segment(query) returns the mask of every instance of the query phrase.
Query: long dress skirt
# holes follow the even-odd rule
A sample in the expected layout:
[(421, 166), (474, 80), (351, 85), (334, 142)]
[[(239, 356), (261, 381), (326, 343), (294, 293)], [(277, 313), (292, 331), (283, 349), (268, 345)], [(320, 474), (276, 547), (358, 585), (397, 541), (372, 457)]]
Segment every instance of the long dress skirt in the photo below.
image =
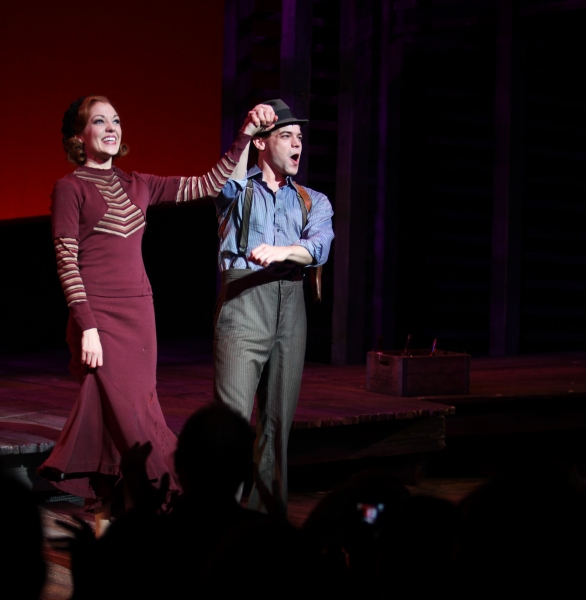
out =
[[(81, 363), (81, 330), (70, 316), (67, 331), (67, 340), (72, 355), (70, 370), (81, 385), (81, 390), (52, 453), (39, 469), (39, 474), (48, 478), (58, 489), (86, 498), (86, 508), (97, 506), (106, 499), (100, 497), (96, 474), (120, 477), (120, 454), (135, 443), (151, 442), (153, 449), (147, 460), (147, 474), (151, 480), (160, 479), (164, 473), (169, 472), (171, 490), (179, 489), (172, 461), (177, 439), (166, 424), (156, 393), (156, 372), (157, 350), (153, 301), (151, 296), (116, 298), (90, 296), (88, 299), (97, 322), (103, 353), (103, 366), (93, 369)], [(55, 480), (55, 473), (62, 473), (64, 478)]]

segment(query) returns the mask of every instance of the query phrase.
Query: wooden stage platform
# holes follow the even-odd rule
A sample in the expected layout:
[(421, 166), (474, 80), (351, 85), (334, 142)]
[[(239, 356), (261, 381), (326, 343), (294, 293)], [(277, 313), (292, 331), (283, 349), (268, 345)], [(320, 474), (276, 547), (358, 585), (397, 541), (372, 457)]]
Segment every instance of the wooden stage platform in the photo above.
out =
[[(421, 456), (443, 449), (447, 440), (466, 437), (551, 431), (586, 430), (586, 353), (563, 355), (498, 358), (472, 358), (470, 394), (458, 396), (396, 397), (367, 391), (365, 365), (338, 367), (320, 364), (306, 364), (301, 395), (290, 440), (289, 459), (292, 467), (371, 458)], [(41, 484), (34, 478), (34, 468), (51, 450), (77, 394), (78, 387), (67, 371), (68, 353), (64, 350), (0, 357), (0, 449), (5, 465), (36, 486)], [(178, 433), (190, 414), (212, 400), (212, 366), (209, 343), (192, 341), (163, 345), (159, 353), (158, 392), (164, 414), (171, 429)]]

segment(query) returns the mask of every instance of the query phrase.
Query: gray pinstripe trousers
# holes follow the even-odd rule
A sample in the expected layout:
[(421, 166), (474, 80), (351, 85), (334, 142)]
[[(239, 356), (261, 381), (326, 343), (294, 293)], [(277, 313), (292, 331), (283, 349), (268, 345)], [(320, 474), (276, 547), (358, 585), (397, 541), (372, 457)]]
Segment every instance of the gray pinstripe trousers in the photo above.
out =
[[(256, 432), (254, 459), (263, 483), (272, 492), (274, 479), (278, 482), (283, 500), (287, 506), (287, 450), (288, 438), (299, 396), (306, 344), (306, 318), (301, 274), (281, 279), (267, 269), (258, 272), (242, 269), (230, 269), (222, 273), (222, 285), (216, 311), (214, 345), (214, 398), (228, 404), (249, 420), (253, 411), (255, 392), (257, 397)], [(249, 497), (248, 508), (263, 510), (264, 506), (255, 484)]]

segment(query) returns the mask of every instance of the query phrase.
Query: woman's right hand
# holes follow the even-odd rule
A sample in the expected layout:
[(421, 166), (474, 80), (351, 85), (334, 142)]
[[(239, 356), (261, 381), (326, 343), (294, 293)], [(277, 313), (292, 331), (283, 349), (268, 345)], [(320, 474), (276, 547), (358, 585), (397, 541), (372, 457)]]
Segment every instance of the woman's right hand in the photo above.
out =
[(103, 357), (102, 348), (97, 328), (94, 328), (83, 331), (81, 343), (81, 360), (83, 364), (87, 364), (91, 368), (95, 368), (103, 365)]

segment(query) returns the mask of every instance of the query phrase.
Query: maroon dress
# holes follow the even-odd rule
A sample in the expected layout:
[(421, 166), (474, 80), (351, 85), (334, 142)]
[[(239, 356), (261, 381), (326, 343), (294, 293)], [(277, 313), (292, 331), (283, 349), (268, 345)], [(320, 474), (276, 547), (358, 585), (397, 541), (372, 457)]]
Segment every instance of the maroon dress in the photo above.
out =
[[(164, 473), (169, 472), (171, 491), (179, 488), (173, 465), (176, 438), (167, 426), (158, 401), (156, 389), (156, 370), (157, 350), (152, 292), (143, 264), (141, 246), (147, 207), (162, 202), (181, 202), (218, 194), (231, 174), (249, 137), (241, 133), (232, 148), (210, 172), (202, 177), (161, 177), (134, 173), (128, 175), (116, 168), (106, 170), (81, 167), (57, 182), (52, 195), (52, 225), (59, 275), (70, 310), (66, 337), (72, 354), (70, 370), (81, 385), (81, 390), (52, 453), (39, 469), (39, 473), (61, 490), (86, 498), (86, 507), (90, 508), (108, 499), (101, 495), (98, 474), (120, 477), (120, 454), (135, 443), (151, 442), (153, 449), (147, 460), (147, 473), (150, 479), (160, 479)], [(81, 338), (83, 330), (98, 328), (103, 354), (103, 366), (93, 369), (81, 363)]]

